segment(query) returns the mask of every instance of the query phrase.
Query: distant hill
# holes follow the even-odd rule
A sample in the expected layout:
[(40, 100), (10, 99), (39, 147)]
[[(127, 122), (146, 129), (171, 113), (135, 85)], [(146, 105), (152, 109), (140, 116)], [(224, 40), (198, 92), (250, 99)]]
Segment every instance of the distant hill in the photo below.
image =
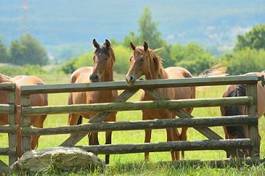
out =
[(159, 24), (159, 28), (164, 38), (172, 43), (178, 42), (183, 43), (196, 42), (203, 45), (216, 53), (228, 50), (233, 46), (235, 36), (248, 30), (254, 25), (258, 23), (265, 23), (265, 0), (199, 0), (187, 0), (183, 1), (167, 0), (147, 0), (143, 2), (142, 0), (124, 1), (125, 0), (101, 1), (71, 0), (28, 0), (27, 14), (23, 13), (23, 7), (22, 0), (0, 0), (0, 34), (7, 42), (18, 37), (24, 31), (31, 33), (45, 44), (52, 56), (66, 58), (83, 52), (91, 47), (90, 41), (95, 38), (101, 41), (106, 38), (113, 38), (117, 40), (122, 40), (125, 35), (130, 31), (137, 31), (137, 21), (144, 7), (149, 7), (153, 13), (153, 17)]

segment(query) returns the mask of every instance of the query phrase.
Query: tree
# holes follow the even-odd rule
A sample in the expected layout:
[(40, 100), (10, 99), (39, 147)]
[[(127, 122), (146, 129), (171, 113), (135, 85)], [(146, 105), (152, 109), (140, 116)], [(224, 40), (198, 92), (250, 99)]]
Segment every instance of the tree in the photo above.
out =
[(147, 8), (145, 8), (142, 15), (141, 16), (138, 21), (139, 29), (139, 31), (138, 29), (139, 34), (133, 33), (135, 32), (130, 32), (124, 39), (123, 44), (128, 47), (130, 42), (134, 42), (134, 44), (138, 45), (142, 45), (144, 41), (148, 42), (150, 48), (156, 49), (161, 48), (160, 54), (164, 61), (163, 63), (165, 67), (171, 66), (174, 65), (175, 61), (170, 58), (170, 47), (171, 47), (166, 41), (162, 39), (161, 34), (158, 30), (158, 25), (157, 23), (153, 21), (151, 11)]
[(138, 22), (139, 26), (139, 31), (140, 35), (139, 36), (141, 41), (139, 42), (147, 41), (152, 48), (157, 48), (162, 47), (165, 43), (161, 37), (161, 33), (158, 30), (158, 25), (157, 23), (153, 21), (151, 11), (147, 8), (145, 8), (142, 15), (139, 20)]
[(253, 29), (243, 35), (239, 35), (237, 38), (237, 42), (235, 48), (235, 50), (239, 50), (244, 48), (257, 49), (257, 50), (261, 49), (265, 49), (265, 24), (259, 24), (252, 28)]
[(241, 74), (249, 72), (263, 71), (265, 67), (265, 50), (259, 50), (247, 48), (246, 48), (234, 52), (230, 54), (224, 55), (221, 59), (221, 60), (228, 68), (228, 73), (231, 74)]
[(21, 37), (19, 40), (12, 41), (11, 45), (10, 50), (11, 63), (19, 65), (31, 64), (34, 65), (44, 65), (48, 63), (48, 56), (46, 51), (39, 41), (28, 34), (22, 36)]
[(0, 61), (1, 63), (5, 63), (8, 62), (9, 57), (6, 46), (4, 44), (0, 39)]
[(202, 71), (211, 67), (214, 63), (214, 57), (208, 52), (198, 45), (194, 43), (191, 43), (185, 46), (177, 44), (173, 45), (171, 48), (171, 57), (177, 62), (175, 63), (177, 66), (181, 66), (187, 69), (193, 74), (198, 74), (202, 72)]

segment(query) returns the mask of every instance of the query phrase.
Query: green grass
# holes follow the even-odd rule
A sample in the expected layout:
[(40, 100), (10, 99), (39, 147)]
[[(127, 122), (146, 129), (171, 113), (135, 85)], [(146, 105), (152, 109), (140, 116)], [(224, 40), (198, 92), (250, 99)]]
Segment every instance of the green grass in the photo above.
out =
[[(135, 154), (111, 155), (110, 165), (106, 170), (105, 175), (222, 175), (226, 174), (231, 175), (265, 175), (265, 170), (264, 166), (252, 167), (248, 167), (237, 169), (233, 168), (215, 169), (208, 168), (207, 166), (195, 168), (186, 167), (176, 168), (169, 164), (165, 165), (157, 164), (157, 162), (164, 161), (171, 161), (170, 152), (158, 152), (156, 153), (150, 153), (150, 162), (147, 163), (143, 162), (144, 158), (144, 154)], [(113, 144), (138, 143), (143, 143), (144, 139), (144, 131), (123, 131), (121, 132), (113, 132)], [(206, 160), (225, 159), (225, 153), (222, 151), (194, 151), (190, 152), (185, 152), (186, 160), (197, 159)], [(226, 86), (217, 86), (215, 87), (198, 87), (196, 93), (197, 93), (196, 98), (209, 97), (221, 97)], [(42, 136), (39, 141), (39, 149), (56, 146), (63, 142), (69, 135), (57, 135), (55, 136)], [(61, 114), (59, 115), (49, 115), (44, 124), (45, 127), (53, 127), (67, 125), (67, 114)], [(197, 117), (219, 116), (220, 114), (219, 108), (195, 108), (192, 114)], [(117, 121), (141, 120), (141, 111), (128, 111), (126, 112), (119, 112), (117, 116)], [(49, 105), (58, 105), (67, 104), (67, 98), (68, 94), (49, 94)], [(152, 137), (152, 142), (159, 142), (166, 141), (166, 135), (165, 130), (153, 130)], [(190, 128), (188, 131), (188, 141), (206, 139), (195, 130)], [(62, 77), (59, 78), (55, 77), (50, 78), (46, 77), (46, 82), (53, 83), (67, 82), (67, 77)], [(262, 139), (265, 137), (265, 122), (264, 118), (260, 118), (259, 128)], [(0, 134), (0, 140), (1, 146), (7, 146), (7, 135)], [(261, 140), (261, 157), (264, 158), (265, 152), (265, 144), (264, 140)], [(222, 136), (224, 136), (222, 127), (213, 128), (216, 132)], [(100, 144), (104, 144), (104, 133), (99, 133)], [(69, 175), (86, 175), (86, 171), (81, 171), (78, 173), (69, 173)], [(87, 145), (87, 138), (85, 138), (79, 142), (78, 145)], [(128, 101), (139, 100), (139, 93), (138, 93)], [(54, 171), (51, 171), (45, 174), (52, 175), (60, 174)], [(7, 157), (0, 157), (3, 160), (7, 162)], [(104, 158), (104, 155), (99, 157)], [(62, 175), (67, 174), (65, 173), (61, 173)]]

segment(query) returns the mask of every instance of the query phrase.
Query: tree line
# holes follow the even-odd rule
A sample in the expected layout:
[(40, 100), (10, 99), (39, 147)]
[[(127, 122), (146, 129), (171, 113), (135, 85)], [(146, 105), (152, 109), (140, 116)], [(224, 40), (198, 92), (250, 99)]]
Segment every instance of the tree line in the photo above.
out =
[(9, 48), (5, 45), (3, 41), (0, 40), (0, 63), (7, 63), (17, 65), (44, 65), (48, 64), (49, 60), (47, 52), (40, 42), (32, 36), (29, 34), (24, 34), (26, 35), (22, 35), (19, 39), (12, 41)]
[[(131, 32), (125, 37), (123, 41), (119, 42), (112, 40), (112, 44), (116, 55), (115, 71), (119, 73), (124, 73), (128, 70), (129, 58), (131, 52), (129, 48), (129, 44), (131, 41), (138, 45), (142, 45), (144, 41), (148, 42), (151, 48), (155, 49), (160, 48), (160, 54), (163, 59), (163, 64), (165, 67), (172, 66), (181, 66), (188, 69), (193, 74), (198, 74), (211, 67), (217, 64), (221, 64), (227, 67), (229, 74), (240, 74), (255, 71), (261, 71), (265, 69), (265, 24), (260, 24), (253, 27), (253, 29), (246, 33), (238, 36), (234, 49), (232, 51), (221, 56), (215, 56), (199, 45), (195, 43), (190, 43), (185, 45), (177, 44), (170, 44), (160, 36), (161, 34), (158, 29), (158, 24), (153, 21), (151, 11), (147, 8), (145, 8), (143, 13), (138, 22), (139, 29), (135, 32)], [(62, 70), (66, 73), (70, 73), (79, 67), (93, 64), (92, 59), (93, 52), (92, 51), (78, 57), (74, 58), (63, 65)]]
[[(219, 56), (215, 56), (201, 46), (195, 43), (191, 43), (184, 45), (178, 43), (172, 44), (163, 39), (161, 33), (158, 29), (158, 24), (153, 20), (151, 11), (146, 7), (138, 21), (138, 31), (130, 32), (124, 38), (122, 41), (111, 40), (116, 57), (116, 61), (114, 70), (119, 73), (124, 73), (128, 70), (129, 64), (128, 60), (131, 54), (129, 43), (132, 42), (136, 45), (142, 45), (144, 41), (147, 41), (150, 47), (154, 49), (159, 49), (159, 53), (163, 60), (163, 64), (165, 67), (172, 66), (181, 66), (188, 69), (191, 73), (196, 75), (217, 64), (221, 64), (228, 67), (228, 74), (240, 74), (255, 71), (261, 71), (265, 69), (265, 24), (260, 24), (255, 26), (248, 32), (237, 37), (235, 46), (231, 52)], [(19, 39), (12, 41), (9, 48), (0, 41), (0, 62), (5, 63), (9, 63), (17, 65), (29, 65), (27, 64), (45, 65), (49, 63), (48, 55), (45, 49), (38, 40), (28, 34), (27, 34), (20, 37)], [(67, 61), (59, 69), (68, 74), (72, 72), (79, 67), (91, 65), (93, 64), (92, 56), (94, 51), (90, 51)]]

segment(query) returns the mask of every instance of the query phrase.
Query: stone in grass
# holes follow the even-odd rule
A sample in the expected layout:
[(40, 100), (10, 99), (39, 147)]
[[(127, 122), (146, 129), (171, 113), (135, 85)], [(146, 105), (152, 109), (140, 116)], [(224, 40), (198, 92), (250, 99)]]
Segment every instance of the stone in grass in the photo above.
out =
[(90, 152), (87, 152), (81, 149), (73, 147), (54, 147), (56, 148), (51, 148), (43, 150), (34, 150), (24, 153), (22, 157), (11, 166), (11, 169), (16, 172), (26, 171), (27, 172), (36, 172), (43, 171), (47, 170), (51, 168), (55, 168), (62, 171), (77, 170), (83, 169), (92, 171), (96, 169), (104, 171), (105, 165), (97, 156)]

